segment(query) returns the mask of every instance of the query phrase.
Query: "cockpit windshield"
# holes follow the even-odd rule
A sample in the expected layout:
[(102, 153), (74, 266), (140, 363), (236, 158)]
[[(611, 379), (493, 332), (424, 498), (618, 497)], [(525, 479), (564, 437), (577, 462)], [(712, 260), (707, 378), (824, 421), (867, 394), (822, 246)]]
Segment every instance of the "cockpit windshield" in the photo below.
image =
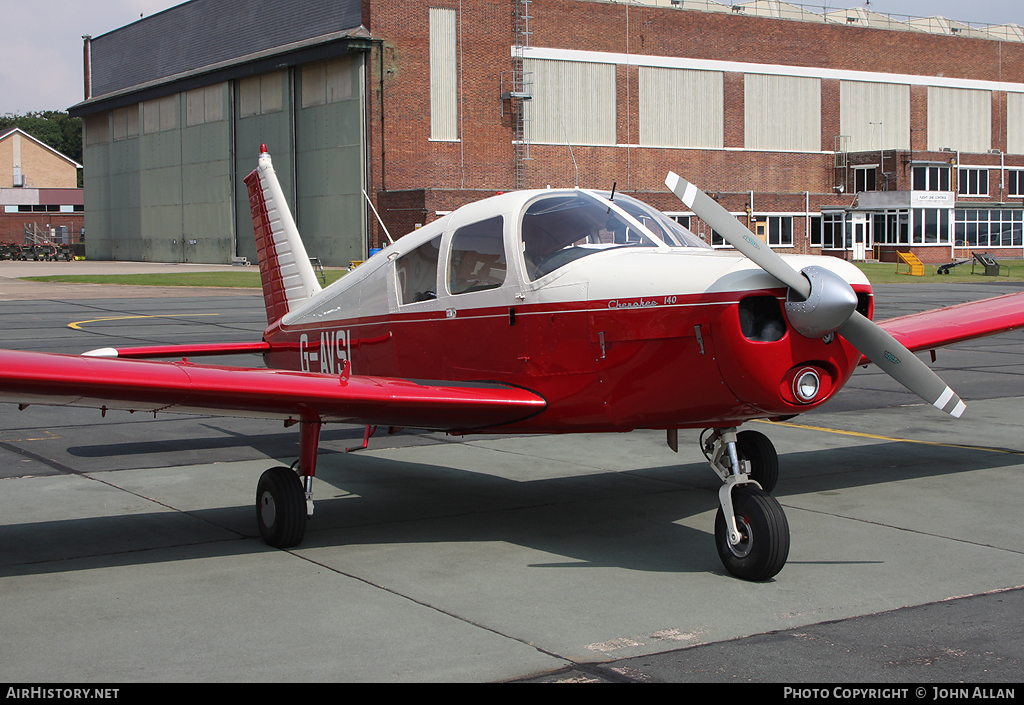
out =
[[(660, 211), (641, 201), (623, 194), (615, 194), (614, 203), (636, 219), (666, 244), (673, 247), (691, 247), (710, 248), (710, 246), (687, 229)], [(601, 197), (608, 198), (612, 195), (608, 192), (598, 192)]]
[(541, 197), (528, 207), (523, 217), (521, 230), (526, 273), (529, 279), (535, 280), (579, 258), (609, 249), (629, 247), (658, 247), (658, 243), (610, 207), (609, 203), (586, 193), (577, 192), (569, 194), (561, 193)]

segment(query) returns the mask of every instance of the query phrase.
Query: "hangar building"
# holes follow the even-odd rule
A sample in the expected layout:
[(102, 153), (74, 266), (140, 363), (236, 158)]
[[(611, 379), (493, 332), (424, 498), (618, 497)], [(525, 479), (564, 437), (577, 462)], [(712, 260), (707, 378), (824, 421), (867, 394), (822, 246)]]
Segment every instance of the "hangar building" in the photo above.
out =
[(326, 264), (345, 264), (385, 241), (363, 191), (395, 237), (472, 200), (504, 190), (553, 186), (617, 189), (650, 201), (717, 245), (717, 237), (667, 192), (662, 182), (670, 168), (709, 192), (775, 249), (853, 257), (886, 257), (910, 249), (927, 262), (947, 261), (960, 246), (1010, 258), (1024, 255), (1024, 33), (1017, 25), (993, 26), (756, 0), (728, 6), (705, 0), (507, 0), (477, 4), (458, 0), (193, 0), (85, 42), (85, 100), (70, 111), (84, 118), (85, 192), (89, 257), (104, 259), (228, 262), (235, 256), (256, 257), (243, 177), (254, 167), (260, 143), (268, 144), (309, 252)]

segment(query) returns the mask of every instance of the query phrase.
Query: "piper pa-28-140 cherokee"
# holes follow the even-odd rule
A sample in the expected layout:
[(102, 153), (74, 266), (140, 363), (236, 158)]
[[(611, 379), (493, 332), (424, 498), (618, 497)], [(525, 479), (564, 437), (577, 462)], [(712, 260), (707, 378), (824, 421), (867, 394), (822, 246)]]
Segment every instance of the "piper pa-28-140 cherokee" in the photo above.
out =
[[(320, 288), (264, 146), (256, 168), (247, 178), (268, 322), (262, 342), (94, 350), (79, 356), (0, 350), (0, 399), (20, 403), (278, 418), (300, 427), (297, 467), (266, 470), (257, 485), (256, 520), (265, 542), (283, 548), (300, 544), (313, 509), (312, 495), (321, 425), (340, 422), (377, 425), (463, 433), (621, 432), (639, 428), (666, 429), (673, 448), (679, 428), (705, 428), (700, 447), (722, 482), (714, 533), (718, 551), (729, 573), (748, 580), (768, 580), (782, 569), (789, 553), (789, 526), (780, 504), (770, 494), (778, 475), (778, 455), (766, 435), (738, 427), (749, 420), (786, 418), (816, 408), (842, 389), (857, 366), (870, 361), (940, 410), (960, 417), (965, 404), (913, 353), (1024, 326), (1024, 292), (874, 323), (872, 288), (858, 268), (836, 257), (777, 255), (714, 200), (671, 172), (666, 186), (736, 249), (716, 251), (662, 213), (631, 197), (579, 189), (510, 192), (467, 205), (398, 240), (325, 289)], [(241, 368), (141, 359), (242, 353), (261, 353), (268, 368)]]

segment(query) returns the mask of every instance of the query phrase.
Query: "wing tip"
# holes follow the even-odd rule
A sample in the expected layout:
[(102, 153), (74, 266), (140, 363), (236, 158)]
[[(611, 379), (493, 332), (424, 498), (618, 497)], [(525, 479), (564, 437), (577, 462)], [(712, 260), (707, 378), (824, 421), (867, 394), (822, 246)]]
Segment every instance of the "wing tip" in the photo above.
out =
[(119, 353), (117, 349), (110, 347), (106, 347), (104, 348), (94, 349), (81, 353), (81, 356), (115, 358), (119, 357)]

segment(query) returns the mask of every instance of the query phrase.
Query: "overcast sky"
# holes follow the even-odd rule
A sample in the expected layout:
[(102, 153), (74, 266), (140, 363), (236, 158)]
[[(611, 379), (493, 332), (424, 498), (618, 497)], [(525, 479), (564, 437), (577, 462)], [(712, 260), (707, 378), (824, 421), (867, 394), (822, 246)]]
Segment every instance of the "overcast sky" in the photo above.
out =
[[(0, 64), (0, 114), (65, 109), (83, 100), (82, 35), (88, 34), (95, 37), (130, 23), (178, 4), (181, 0), (103, 0), (97, 3), (86, 0), (0, 0), (0, 15), (3, 19), (2, 42), (4, 56)], [(831, 9), (865, 6), (874, 11), (917, 16), (940, 15), (966, 22), (997, 24), (1014, 23), (1024, 25), (1024, 2), (1020, 0), (975, 0), (969, 3), (959, 0), (873, 0), (869, 3), (835, 0), (827, 3), (823, 0), (816, 5), (805, 3), (816, 12), (826, 6)]]

